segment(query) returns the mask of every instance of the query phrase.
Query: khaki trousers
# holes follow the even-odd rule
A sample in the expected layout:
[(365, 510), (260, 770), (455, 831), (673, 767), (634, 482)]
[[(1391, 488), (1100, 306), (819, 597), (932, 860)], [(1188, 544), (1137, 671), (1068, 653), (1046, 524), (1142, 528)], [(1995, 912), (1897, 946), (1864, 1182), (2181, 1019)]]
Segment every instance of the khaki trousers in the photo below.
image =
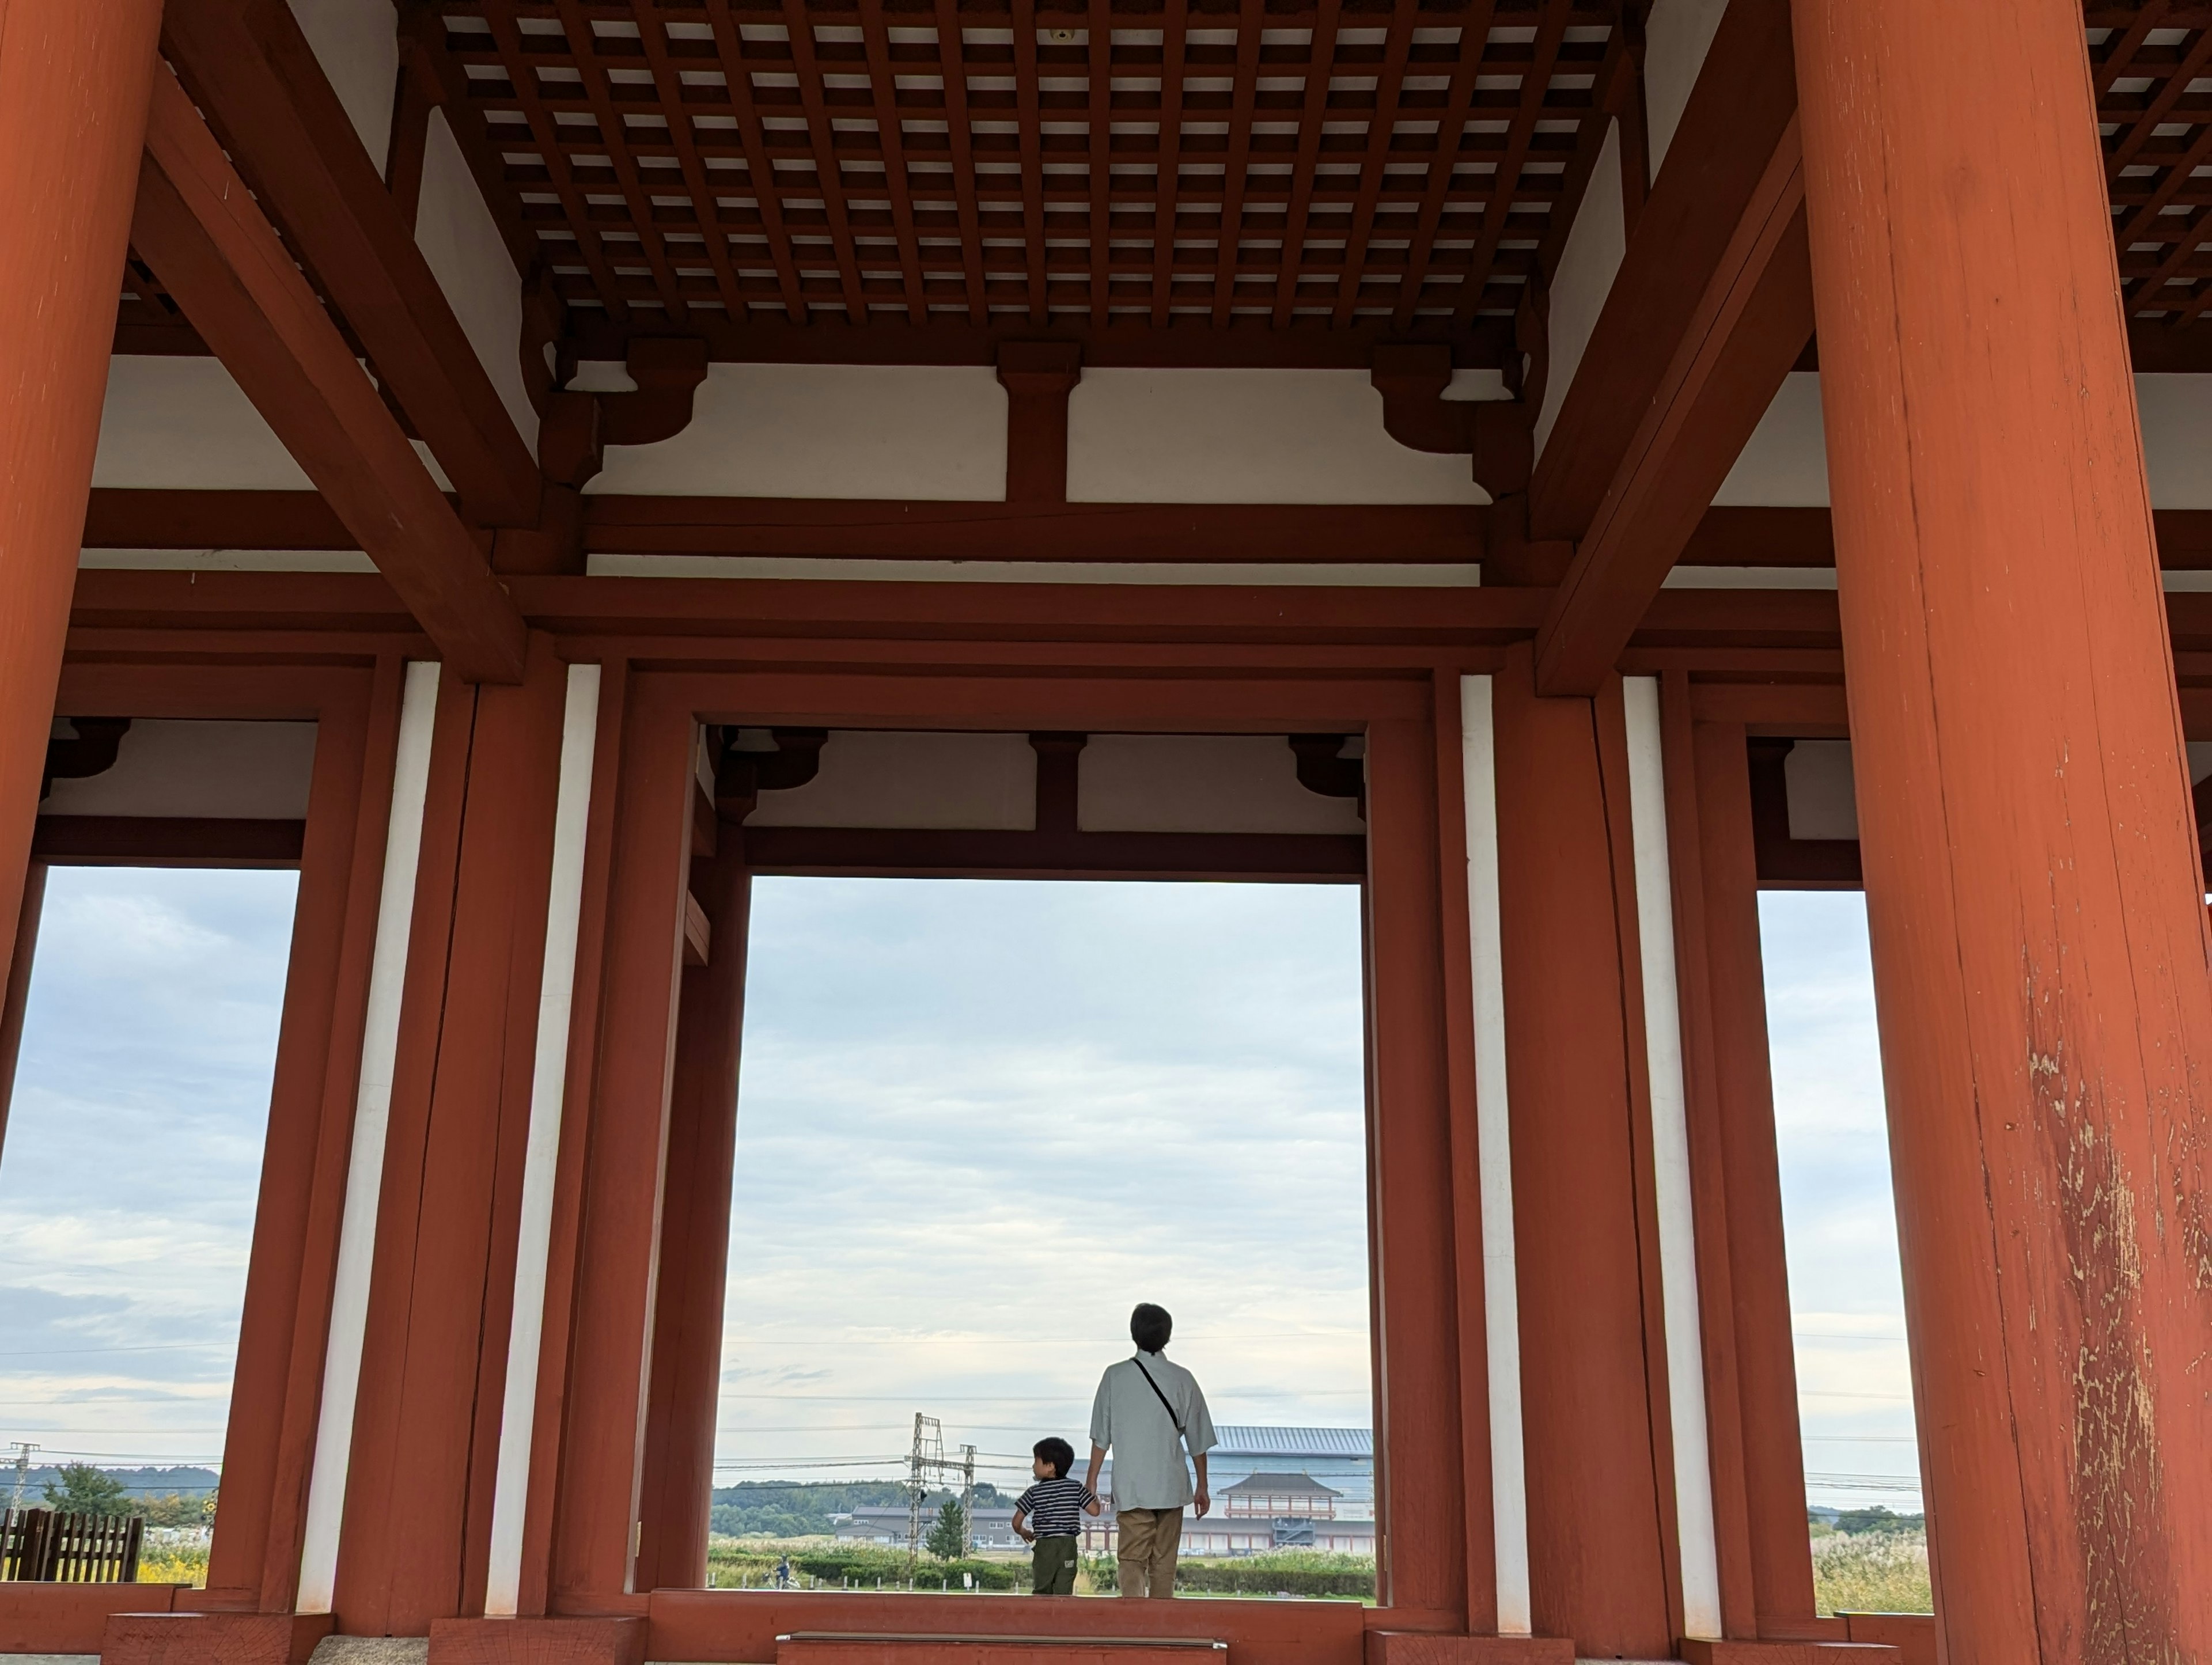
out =
[(1164, 1510), (1121, 1509), (1116, 1513), (1119, 1593), (1123, 1596), (1168, 1598), (1173, 1595), (1183, 1510), (1179, 1507)]

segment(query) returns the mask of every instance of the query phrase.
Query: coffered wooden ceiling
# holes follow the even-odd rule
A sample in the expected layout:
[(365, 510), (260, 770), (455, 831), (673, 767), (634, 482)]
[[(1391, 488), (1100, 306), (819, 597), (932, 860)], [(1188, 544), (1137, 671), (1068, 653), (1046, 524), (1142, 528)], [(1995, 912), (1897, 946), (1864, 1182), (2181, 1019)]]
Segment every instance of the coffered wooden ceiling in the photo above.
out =
[[(702, 335), (715, 358), (983, 362), (1006, 336), (1074, 337), (1095, 363), (1365, 363), (1376, 340), (1448, 340), (1461, 363), (1504, 363), (1530, 281), (1554, 270), (1614, 112), (1641, 126), (1638, 0), (400, 0), (404, 81), (392, 167), (402, 187), (420, 158), (420, 122), (440, 102), (511, 251), (574, 352), (618, 357), (629, 333)], [(2212, 368), (2212, 5), (2086, 7), (2121, 266), (2141, 368)], [(119, 342), (125, 350), (193, 350), (197, 343), (146, 272), (129, 272)]]

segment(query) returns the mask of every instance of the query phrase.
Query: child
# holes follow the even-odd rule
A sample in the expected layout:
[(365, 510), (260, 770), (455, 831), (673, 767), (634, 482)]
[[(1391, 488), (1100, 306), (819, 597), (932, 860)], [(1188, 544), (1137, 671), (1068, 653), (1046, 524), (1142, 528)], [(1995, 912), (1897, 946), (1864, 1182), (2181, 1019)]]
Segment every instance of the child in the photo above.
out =
[[(1085, 1484), (1068, 1476), (1075, 1455), (1069, 1443), (1057, 1437), (1048, 1437), (1033, 1447), (1035, 1484), (1018, 1498), (1012, 1524), (1016, 1534), (1033, 1544), (1033, 1594), (1073, 1595), (1081, 1512), (1097, 1516), (1102, 1508), (1098, 1497)], [(1024, 1519), (1034, 1516), (1034, 1530)]]

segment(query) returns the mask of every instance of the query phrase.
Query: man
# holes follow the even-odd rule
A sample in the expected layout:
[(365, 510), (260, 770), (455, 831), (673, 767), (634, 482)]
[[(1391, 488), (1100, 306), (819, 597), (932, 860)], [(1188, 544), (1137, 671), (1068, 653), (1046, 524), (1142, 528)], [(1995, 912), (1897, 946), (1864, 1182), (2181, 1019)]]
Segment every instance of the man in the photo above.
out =
[[(1091, 1422), (1092, 1449), (1085, 1486), (1096, 1492), (1103, 1461), (1112, 1450), (1120, 1591), (1124, 1597), (1172, 1597), (1184, 1505), (1194, 1502), (1200, 1518), (1210, 1510), (1206, 1455), (1218, 1443), (1202, 1393), (1190, 1373), (1162, 1357), (1171, 1335), (1172, 1317), (1160, 1306), (1143, 1303), (1132, 1314), (1131, 1332), (1137, 1355), (1107, 1369), (1097, 1392)], [(1186, 1448), (1195, 1472), (1195, 1486), (1183, 1460)]]

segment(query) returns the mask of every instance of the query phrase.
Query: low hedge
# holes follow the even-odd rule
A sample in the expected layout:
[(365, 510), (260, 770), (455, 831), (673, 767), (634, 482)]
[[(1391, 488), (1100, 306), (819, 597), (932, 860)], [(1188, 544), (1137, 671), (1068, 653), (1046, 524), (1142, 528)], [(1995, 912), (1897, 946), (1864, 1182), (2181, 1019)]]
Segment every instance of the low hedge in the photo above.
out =
[[(1219, 1559), (1184, 1559), (1178, 1564), (1176, 1589), (1180, 1593), (1358, 1599), (1371, 1598), (1375, 1589), (1375, 1565), (1370, 1558), (1312, 1552), (1287, 1551)], [(1103, 1591), (1118, 1590), (1118, 1567), (1112, 1555), (1085, 1555), (1083, 1563), (1095, 1587)]]

